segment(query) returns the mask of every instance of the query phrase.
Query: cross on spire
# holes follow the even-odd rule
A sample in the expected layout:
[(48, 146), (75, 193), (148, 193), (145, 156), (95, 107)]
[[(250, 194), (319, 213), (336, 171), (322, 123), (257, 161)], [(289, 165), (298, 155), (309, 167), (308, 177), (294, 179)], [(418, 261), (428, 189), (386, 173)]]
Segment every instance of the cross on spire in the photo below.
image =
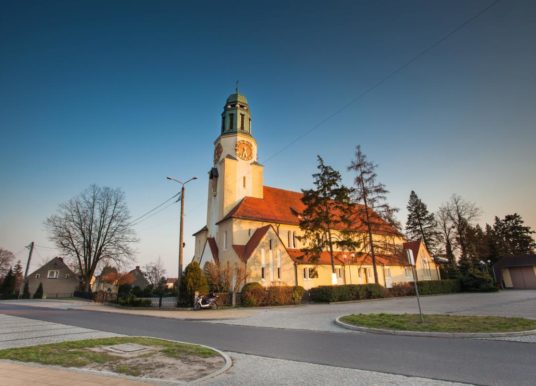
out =
[(239, 92), (239, 80), (236, 80), (235, 85), (235, 90), (238, 95)]

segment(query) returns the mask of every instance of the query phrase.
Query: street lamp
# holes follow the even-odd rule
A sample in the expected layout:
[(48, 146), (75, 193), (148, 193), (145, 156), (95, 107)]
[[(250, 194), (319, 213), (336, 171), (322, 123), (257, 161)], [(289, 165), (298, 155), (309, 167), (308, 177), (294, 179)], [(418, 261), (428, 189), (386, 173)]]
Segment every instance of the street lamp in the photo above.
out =
[(185, 189), (185, 185), (189, 182), (197, 179), (197, 177), (193, 177), (188, 180), (184, 182), (174, 178), (168, 176), (167, 179), (179, 183), (181, 186), (180, 199), (181, 203), (180, 220), (180, 228), (179, 251), (179, 259), (178, 272), (177, 287), (178, 301), (180, 301), (179, 297), (180, 293), (180, 286), (183, 270), (183, 256), (184, 238), (183, 234), (184, 228), (184, 205)]

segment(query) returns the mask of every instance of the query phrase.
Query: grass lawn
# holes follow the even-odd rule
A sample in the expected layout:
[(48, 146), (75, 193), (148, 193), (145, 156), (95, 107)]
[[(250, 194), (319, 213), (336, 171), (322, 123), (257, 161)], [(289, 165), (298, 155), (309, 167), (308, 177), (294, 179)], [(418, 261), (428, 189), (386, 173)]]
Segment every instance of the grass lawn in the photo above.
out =
[[(7, 359), (25, 362), (34, 362), (49, 365), (54, 365), (66, 367), (85, 367), (104, 366), (114, 372), (135, 376), (144, 375), (139, 366), (103, 350), (98, 350), (103, 346), (108, 346), (125, 343), (134, 343), (155, 348), (158, 354), (171, 359), (188, 361), (197, 359), (201, 361), (205, 359), (219, 356), (220, 354), (208, 348), (196, 345), (172, 342), (153, 338), (135, 337), (115, 337), (109, 338), (93, 339), (58, 343), (19, 348), (0, 350), (0, 359)], [(143, 362), (151, 362), (153, 353), (143, 355)]]
[(424, 315), (424, 323), (420, 323), (420, 318), (418, 314), (355, 314), (342, 317), (341, 321), (352, 325), (384, 329), (413, 331), (473, 333), (486, 332), (484, 333), (523, 331), (536, 329), (536, 320), (532, 320), (521, 318), (515, 318), (484, 316), (437, 315)]

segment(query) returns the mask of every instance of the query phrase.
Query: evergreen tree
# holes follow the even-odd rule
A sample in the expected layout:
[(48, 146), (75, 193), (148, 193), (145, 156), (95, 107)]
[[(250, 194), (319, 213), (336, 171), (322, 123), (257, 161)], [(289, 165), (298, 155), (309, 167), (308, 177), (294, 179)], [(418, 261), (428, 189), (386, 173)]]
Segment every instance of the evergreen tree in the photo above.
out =
[(42, 299), (43, 297), (43, 286), (41, 282), (38, 287), (33, 296), (34, 299)]
[(209, 290), (207, 280), (202, 270), (197, 262), (193, 261), (186, 268), (182, 279), (180, 283), (180, 296), (179, 303), (182, 305), (186, 305), (190, 306), (193, 305), (194, 296), (196, 291), (201, 295), (207, 294)]
[(10, 268), (7, 273), (3, 280), (2, 285), (0, 289), (0, 293), (5, 297), (8, 297), (14, 294), (15, 291), (16, 279), (12, 268)]
[(356, 213), (350, 201), (351, 189), (342, 185), (340, 173), (324, 163), (323, 159), (318, 155), (318, 172), (313, 174), (314, 189), (302, 190), (303, 194), (302, 201), (306, 207), (301, 214), (300, 227), (304, 234), (299, 238), (304, 241), (306, 246), (301, 249), (305, 256), (309, 256), (312, 262), (316, 262), (323, 251), (328, 251), (330, 255), (332, 273), (335, 274), (334, 247), (344, 250), (355, 250), (360, 244), (353, 239), (352, 218)]
[(498, 251), (501, 256), (514, 256), (534, 253), (536, 246), (535, 239), (531, 236), (534, 233), (529, 226), (524, 226), (524, 222), (522, 218), (519, 214), (515, 213), (510, 215), (506, 215), (502, 220), (496, 216), (493, 228), (495, 241)]
[(372, 162), (368, 161), (366, 156), (362, 151), (360, 145), (357, 145), (355, 153), (355, 157), (347, 169), (356, 173), (354, 180), (355, 187), (354, 196), (356, 202), (362, 204), (364, 209), (362, 219), (367, 229), (368, 237), (368, 243), (372, 260), (375, 283), (379, 284), (375, 251), (375, 244), (373, 238), (372, 229), (376, 222), (375, 215), (384, 213), (383, 218), (391, 218), (396, 209), (390, 207), (386, 201), (386, 195), (388, 192), (384, 184), (377, 181), (377, 175), (375, 171), (377, 165)]
[(426, 204), (425, 204), (412, 189), (407, 207), (408, 212), (408, 216), (406, 224), (406, 231), (408, 239), (421, 239), (430, 253), (436, 253), (436, 248), (438, 235), (437, 230), (438, 225), (434, 215), (428, 211)]
[(24, 284), (22, 298), (25, 299), (29, 299), (31, 296), (29, 290), (29, 284), (27, 280), (26, 280)]
[(18, 294), (20, 293), (20, 288), (23, 283), (24, 279), (23, 269), (20, 260), (18, 260), (14, 268), (13, 272), (15, 279), (15, 287), (14, 292)]

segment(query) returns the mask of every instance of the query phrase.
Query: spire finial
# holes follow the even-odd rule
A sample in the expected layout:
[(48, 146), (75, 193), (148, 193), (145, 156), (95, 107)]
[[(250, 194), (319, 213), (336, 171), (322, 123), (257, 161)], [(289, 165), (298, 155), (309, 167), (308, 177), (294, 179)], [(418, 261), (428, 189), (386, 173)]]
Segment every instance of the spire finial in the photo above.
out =
[(235, 87), (236, 94), (240, 93), (239, 92), (239, 80), (236, 80)]

